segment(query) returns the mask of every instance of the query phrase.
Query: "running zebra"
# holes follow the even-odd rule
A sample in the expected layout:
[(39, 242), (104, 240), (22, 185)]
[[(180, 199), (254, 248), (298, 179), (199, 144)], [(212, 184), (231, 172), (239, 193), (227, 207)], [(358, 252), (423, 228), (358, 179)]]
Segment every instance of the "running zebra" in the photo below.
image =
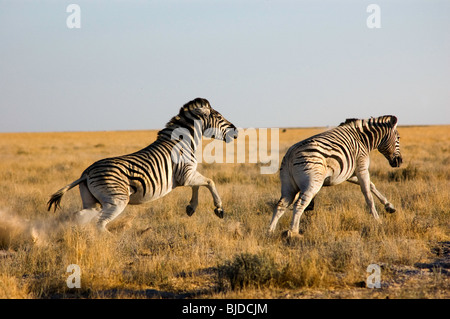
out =
[(322, 186), (332, 186), (347, 181), (360, 185), (361, 189), (371, 213), (376, 220), (380, 221), (371, 192), (384, 204), (386, 211), (390, 213), (396, 212), (394, 206), (376, 189), (375, 185), (371, 183), (368, 170), (370, 161), (369, 154), (375, 148), (386, 157), (392, 167), (399, 167), (402, 162), (402, 158), (399, 147), (399, 134), (397, 130), (397, 118), (393, 116), (383, 116), (366, 120), (354, 119), (347, 119), (345, 123), (341, 123), (338, 127), (303, 140), (290, 147), (283, 159), (280, 167), (281, 197), (273, 214), (272, 220), (268, 232), (273, 232), (279, 219), (283, 214), (288, 206), (295, 200), (292, 222), (289, 231), (285, 234), (289, 236), (298, 234), (300, 218), (304, 210), (312, 210), (314, 196), (318, 193)]
[(48, 203), (48, 211), (54, 206), (55, 212), (60, 203), (62, 196), (73, 187), (79, 185), (84, 209), (77, 213), (76, 220), (80, 223), (85, 223), (98, 216), (97, 227), (102, 231), (106, 231), (106, 225), (120, 214), (128, 204), (141, 204), (162, 197), (178, 186), (192, 186), (192, 197), (186, 211), (190, 217), (195, 211), (198, 204), (198, 192), (200, 186), (206, 186), (211, 193), (216, 207), (214, 211), (218, 217), (223, 218), (223, 212), (222, 203), (213, 181), (198, 172), (195, 151), (202, 135), (209, 132), (214, 138), (223, 140), (228, 143), (237, 138), (237, 132), (236, 127), (210, 106), (206, 99), (198, 98), (184, 105), (180, 110), (178, 115), (174, 116), (158, 134), (156, 141), (140, 151), (127, 155), (99, 160), (87, 168), (82, 174), (80, 178), (53, 194)]

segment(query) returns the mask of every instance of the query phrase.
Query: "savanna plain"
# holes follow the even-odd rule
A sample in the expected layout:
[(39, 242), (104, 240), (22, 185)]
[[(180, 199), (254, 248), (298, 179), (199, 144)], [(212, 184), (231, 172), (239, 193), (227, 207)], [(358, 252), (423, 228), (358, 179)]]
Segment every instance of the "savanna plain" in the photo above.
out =
[[(156, 140), (156, 131), (33, 133), (0, 133), (0, 298), (450, 298), (450, 126), (399, 126), (403, 164), (401, 168), (391, 168), (383, 156), (376, 151), (371, 152), (371, 180), (398, 210), (393, 214), (385, 213), (382, 204), (375, 202), (383, 224), (378, 224), (368, 212), (363, 196), (358, 186), (348, 183), (322, 189), (316, 197), (314, 211), (304, 213), (300, 225), (301, 238), (288, 240), (281, 237), (282, 231), (288, 229), (292, 215), (291, 207), (280, 220), (274, 235), (268, 235), (267, 231), (274, 207), (280, 196), (279, 174), (261, 174), (262, 163), (201, 163), (198, 170), (204, 175), (213, 179), (223, 202), (225, 216), (223, 220), (215, 216), (212, 197), (206, 188), (200, 188), (199, 207), (190, 218), (185, 211), (191, 195), (190, 188), (179, 187), (163, 198), (140, 206), (128, 206), (120, 216), (108, 225), (111, 234), (98, 234), (94, 224), (75, 226), (69, 222), (71, 214), (81, 209), (81, 199), (77, 188), (71, 190), (62, 198), (62, 209), (48, 212), (46, 204), (51, 194), (79, 177), (85, 168), (99, 159), (134, 152)], [(279, 161), (291, 145), (327, 128), (288, 128), (279, 130)], [(368, 275), (367, 267), (373, 263), (380, 267), (380, 288), (366, 288)], [(67, 267), (73, 263), (81, 267), (80, 288), (69, 288)]]

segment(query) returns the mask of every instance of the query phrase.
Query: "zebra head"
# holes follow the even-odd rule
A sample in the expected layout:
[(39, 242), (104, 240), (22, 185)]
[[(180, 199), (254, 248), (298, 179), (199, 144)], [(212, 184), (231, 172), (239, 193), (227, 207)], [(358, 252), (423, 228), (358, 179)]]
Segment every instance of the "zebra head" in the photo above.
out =
[(195, 126), (195, 130), (200, 130), (205, 137), (216, 138), (214, 139), (222, 140), (228, 143), (237, 138), (238, 136), (238, 132), (235, 126), (224, 117), (217, 111), (210, 106), (209, 102), (206, 99), (198, 98), (184, 105), (183, 110), (188, 117), (194, 119)]
[(402, 163), (402, 156), (400, 150), (400, 141), (399, 143), (400, 137), (397, 128), (397, 118), (394, 116), (384, 116), (382, 118), (383, 122), (387, 123), (387, 132), (385, 136), (378, 147), (379, 152), (385, 156), (392, 168), (393, 167), (399, 167)]
[(235, 126), (225, 118), (217, 111), (212, 108), (210, 114), (205, 123), (205, 128), (204, 134), (205, 136), (217, 139), (222, 140), (227, 143), (231, 142), (233, 139), (237, 139), (238, 135), (238, 132)]

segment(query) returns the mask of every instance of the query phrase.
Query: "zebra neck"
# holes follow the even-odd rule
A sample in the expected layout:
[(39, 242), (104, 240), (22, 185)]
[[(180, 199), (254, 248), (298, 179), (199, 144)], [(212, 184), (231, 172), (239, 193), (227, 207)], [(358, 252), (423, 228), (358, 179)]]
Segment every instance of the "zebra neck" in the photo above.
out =
[(184, 149), (188, 149), (195, 152), (202, 138), (202, 132), (199, 130), (195, 130), (191, 128), (181, 127), (169, 127), (171, 128), (166, 128), (158, 132), (158, 136), (157, 140), (166, 143), (182, 146)]
[(358, 134), (360, 140), (362, 144), (366, 146), (369, 152), (377, 148), (381, 143), (385, 137), (387, 132), (383, 128), (378, 125), (375, 125), (367, 123), (362, 123), (362, 125), (356, 127)]

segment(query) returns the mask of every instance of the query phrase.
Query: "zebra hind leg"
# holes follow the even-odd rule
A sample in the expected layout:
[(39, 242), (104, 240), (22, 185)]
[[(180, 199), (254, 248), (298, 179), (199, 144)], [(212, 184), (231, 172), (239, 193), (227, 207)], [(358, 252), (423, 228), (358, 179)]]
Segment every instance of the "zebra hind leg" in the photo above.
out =
[(75, 223), (79, 225), (83, 225), (88, 223), (94, 219), (99, 216), (100, 209), (95, 207), (88, 209), (84, 209), (75, 213), (74, 219)]
[(83, 205), (83, 210), (79, 211), (74, 214), (74, 220), (76, 224), (81, 225), (89, 223), (94, 218), (98, 217), (100, 211), (99, 202), (92, 194), (89, 190), (85, 183), (81, 183), (79, 187), (80, 187), (80, 194), (82, 199)]
[(308, 207), (310, 207), (310, 203), (313, 201), (313, 197), (312, 199), (304, 194), (301, 194), (297, 201), (294, 203), (293, 216), (290, 229), (286, 231), (284, 231), (282, 235), (284, 238), (291, 239), (300, 238), (303, 236), (299, 234), (299, 230), (300, 220), (302, 215), (304, 211), (308, 210)]
[(295, 195), (294, 193), (284, 193), (286, 194), (282, 195), (275, 208), (269, 228), (269, 233), (273, 233), (279, 220), (285, 212), (285, 211), (290, 204), (294, 201)]
[(102, 204), (102, 210), (100, 211), (100, 215), (98, 220), (97, 223), (97, 227), (100, 232), (110, 232), (106, 229), (106, 225), (113, 220), (121, 213), (122, 213), (128, 203), (127, 201), (120, 201), (122, 202), (117, 202), (113, 204), (109, 203), (106, 203)]
[[(269, 233), (273, 233), (279, 220), (285, 212), (286, 209), (295, 201), (298, 196), (299, 190), (298, 186), (293, 182), (292, 177), (289, 172), (287, 168), (282, 164), (280, 171), (281, 192), (281, 196), (273, 213), (272, 219), (269, 228)], [(283, 163), (285, 163), (284, 160), (283, 158)]]
[(312, 176), (302, 174), (296, 174), (295, 177), (296, 182), (300, 189), (302, 190), (297, 200), (295, 201), (293, 209), (293, 216), (289, 232), (293, 235), (299, 235), (299, 226), (301, 217), (304, 211), (308, 209), (313, 201), (316, 195), (320, 190), (322, 186), (324, 178), (320, 175), (316, 175), (314, 179)]

